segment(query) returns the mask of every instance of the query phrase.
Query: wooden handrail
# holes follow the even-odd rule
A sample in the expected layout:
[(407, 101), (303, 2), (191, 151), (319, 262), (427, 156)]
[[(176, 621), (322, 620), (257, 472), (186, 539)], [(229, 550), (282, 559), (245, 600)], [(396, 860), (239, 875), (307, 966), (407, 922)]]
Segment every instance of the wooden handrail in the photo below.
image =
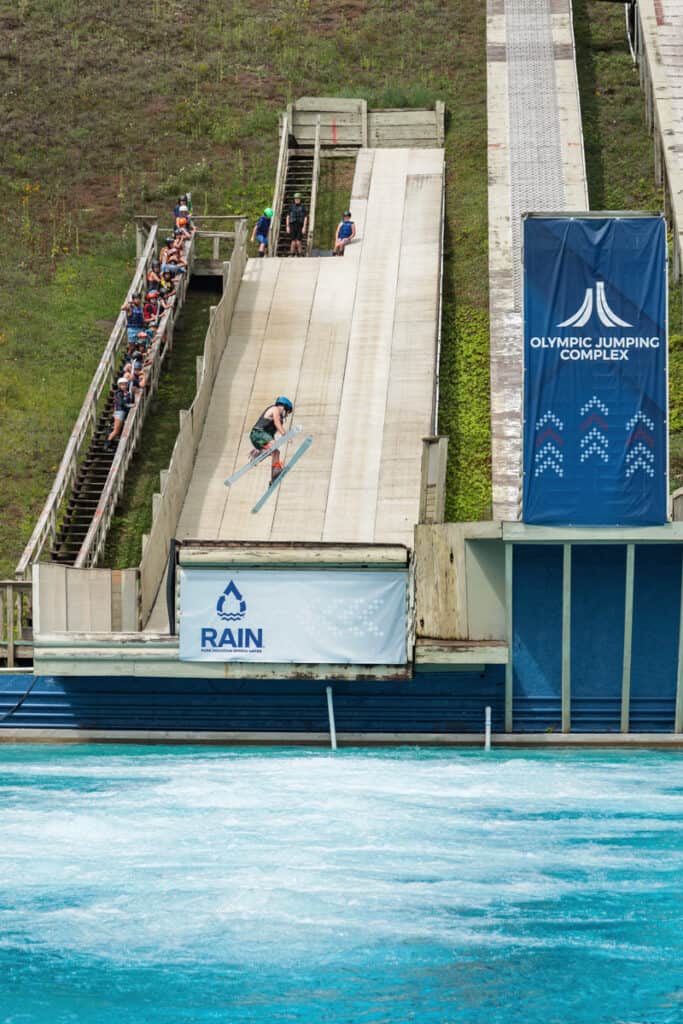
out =
[(284, 198), (284, 189), (286, 178), (288, 162), (289, 119), (285, 114), (282, 121), (282, 132), (280, 142), (275, 189), (273, 201), (273, 214), (268, 242), (268, 256), (276, 255), (279, 238), (282, 209)]
[(307, 256), (311, 255), (314, 239), (315, 219), (320, 170), (320, 144), (321, 120), (319, 114), (316, 121), (316, 128), (314, 144), (314, 156), (312, 178), (312, 185), (310, 202), (309, 219), (307, 242)]
[(0, 580), (0, 661), (4, 661), (8, 668), (15, 667), (17, 658), (17, 649), (20, 645), (28, 648), (20, 656), (32, 656), (32, 634), (31, 619), (32, 585), (29, 581)]
[[(122, 310), (118, 315), (104, 351), (93, 377), (67, 445), (50, 492), (28, 543), (15, 570), (17, 578), (25, 578), (31, 564), (40, 558), (47, 542), (55, 539), (61, 505), (76, 476), (79, 457), (86, 441), (90, 441), (97, 419), (97, 406), (104, 389), (110, 387), (119, 349), (126, 335), (126, 315)], [(126, 296), (127, 303), (135, 291), (142, 291), (148, 266), (156, 250), (157, 228), (156, 222), (151, 227), (135, 273)]]
[(152, 348), (152, 362), (148, 370), (150, 386), (139, 398), (127, 416), (121, 436), (88, 530), (74, 563), (75, 569), (96, 565), (103, 551), (114, 510), (123, 490), (128, 467), (136, 449), (152, 397), (157, 389), (162, 365), (171, 342), (173, 326), (182, 308), (189, 283), (194, 256), (194, 235), (186, 251), (188, 272), (182, 276), (176, 290), (176, 296), (174, 306), (165, 312), (160, 322)]
[(234, 308), (247, 259), (247, 224), (244, 218), (237, 226), (235, 244), (230, 262), (224, 265), (223, 294), (208, 325), (195, 396), (187, 413), (181, 416), (181, 423), (167, 469), (161, 473), (160, 495), (155, 500), (153, 522), (143, 550), (140, 566), (140, 575), (142, 620), (144, 625), (152, 607), (167, 564), (170, 541), (175, 535), (184, 497), (187, 491), (197, 449), (202, 433), (216, 377), (227, 342)]

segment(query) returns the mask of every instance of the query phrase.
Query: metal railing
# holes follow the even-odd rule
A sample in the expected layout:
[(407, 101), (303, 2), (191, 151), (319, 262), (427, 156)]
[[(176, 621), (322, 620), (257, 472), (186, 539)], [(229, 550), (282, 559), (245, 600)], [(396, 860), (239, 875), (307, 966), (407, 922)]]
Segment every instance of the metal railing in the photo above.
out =
[(275, 188), (273, 200), (273, 214), (269, 236), (268, 256), (276, 256), (278, 244), (288, 165), (289, 121), (287, 115), (283, 115), (281, 126), (281, 134)]
[(307, 255), (310, 256), (313, 248), (317, 195), (319, 185), (320, 169), (320, 146), (321, 120), (319, 114), (316, 123), (316, 127), (314, 145), (314, 157), (312, 177), (312, 185), (309, 210), (309, 220), (307, 240)]
[(33, 654), (32, 609), (32, 583), (13, 580), (2, 580), (0, 584), (0, 661), (8, 668), (16, 667), (17, 661), (32, 660)]
[[(126, 314), (122, 310), (118, 315), (101, 359), (96, 369), (65, 450), (52, 487), (29, 541), (15, 570), (15, 575), (21, 579), (26, 578), (32, 563), (39, 560), (46, 547), (55, 542), (63, 502), (71, 491), (82, 455), (89, 445), (97, 423), (102, 396), (109, 390), (120, 359), (121, 350), (126, 338)], [(150, 227), (147, 239), (126, 297), (127, 303), (134, 292), (143, 290), (148, 267), (156, 251), (157, 237), (157, 226), (155, 222)]]

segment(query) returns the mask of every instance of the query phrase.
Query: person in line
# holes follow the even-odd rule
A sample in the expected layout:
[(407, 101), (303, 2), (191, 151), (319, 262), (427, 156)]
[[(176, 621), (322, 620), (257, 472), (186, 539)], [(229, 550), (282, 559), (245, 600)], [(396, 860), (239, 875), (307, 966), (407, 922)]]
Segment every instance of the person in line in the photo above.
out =
[(191, 216), (192, 210), (191, 196), (190, 193), (186, 193), (179, 196), (174, 211), (174, 219), (181, 215), (181, 208), (184, 208)]
[(132, 388), (133, 392), (142, 391), (146, 387), (147, 379), (143, 354), (139, 351), (135, 351), (131, 356), (130, 361), (125, 364), (122, 376), (129, 382), (129, 389)]
[[(265, 409), (252, 428), (249, 436), (254, 448), (250, 454), (250, 458), (255, 458), (264, 448), (272, 446), (275, 439), (275, 434), (284, 435), (287, 431), (286, 421), (293, 411), (293, 404), (287, 397), (279, 396), (272, 405)], [(271, 471), (271, 485), (280, 474), (283, 468), (279, 451), (276, 447), (272, 452)]]
[(260, 257), (265, 257), (267, 252), (268, 238), (271, 222), (273, 215), (273, 209), (270, 207), (266, 207), (254, 227), (251, 238), (252, 242), (257, 241), (259, 245), (258, 253)]
[(137, 333), (145, 327), (141, 293), (137, 291), (131, 295), (131, 300), (121, 307), (121, 311), (126, 312), (126, 326), (129, 345), (134, 343), (137, 337)]
[(166, 243), (160, 253), (160, 272), (162, 275), (166, 273), (176, 274), (186, 272), (187, 264), (184, 255), (183, 246), (183, 238), (179, 237), (166, 238)]
[(113, 420), (113, 427), (103, 447), (104, 452), (111, 452), (114, 446), (113, 443), (120, 435), (128, 412), (134, 403), (133, 397), (130, 393), (130, 382), (124, 375), (117, 380), (117, 387), (114, 397)]
[(293, 203), (288, 212), (286, 220), (286, 230), (290, 238), (290, 256), (302, 256), (302, 238), (307, 234), (308, 220), (308, 209), (302, 204), (301, 192), (294, 192)]
[[(148, 292), (145, 303), (143, 307), (143, 314), (146, 328), (156, 328), (163, 312), (160, 301), (160, 294), (156, 288)], [(158, 282), (161, 283), (161, 278)]]
[(355, 224), (351, 219), (351, 211), (346, 211), (343, 215), (343, 219), (339, 223), (336, 230), (334, 243), (333, 256), (343, 256), (346, 245), (353, 241), (356, 235), (356, 229)]
[(153, 290), (160, 285), (161, 263), (159, 259), (153, 259), (151, 263), (146, 275), (147, 286), (148, 292)]

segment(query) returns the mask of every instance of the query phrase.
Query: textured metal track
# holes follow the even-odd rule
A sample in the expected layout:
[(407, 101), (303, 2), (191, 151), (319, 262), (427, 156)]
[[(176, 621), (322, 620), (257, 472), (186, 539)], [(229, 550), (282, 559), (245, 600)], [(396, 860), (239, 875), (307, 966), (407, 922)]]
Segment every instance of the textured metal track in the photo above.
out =
[(562, 210), (565, 204), (558, 101), (550, 0), (507, 0), (505, 5), (508, 82), (511, 209), (513, 244), (513, 271), (515, 310), (521, 310), (522, 306), (521, 215), (528, 211)]

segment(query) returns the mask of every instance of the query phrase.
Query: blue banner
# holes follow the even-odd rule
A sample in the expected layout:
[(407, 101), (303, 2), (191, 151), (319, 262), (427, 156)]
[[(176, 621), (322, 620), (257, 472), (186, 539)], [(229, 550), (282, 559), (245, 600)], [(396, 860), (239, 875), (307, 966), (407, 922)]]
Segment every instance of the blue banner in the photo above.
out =
[(528, 523), (568, 525), (656, 525), (667, 520), (667, 337), (666, 227), (663, 217), (524, 218), (524, 449), (523, 520)]

